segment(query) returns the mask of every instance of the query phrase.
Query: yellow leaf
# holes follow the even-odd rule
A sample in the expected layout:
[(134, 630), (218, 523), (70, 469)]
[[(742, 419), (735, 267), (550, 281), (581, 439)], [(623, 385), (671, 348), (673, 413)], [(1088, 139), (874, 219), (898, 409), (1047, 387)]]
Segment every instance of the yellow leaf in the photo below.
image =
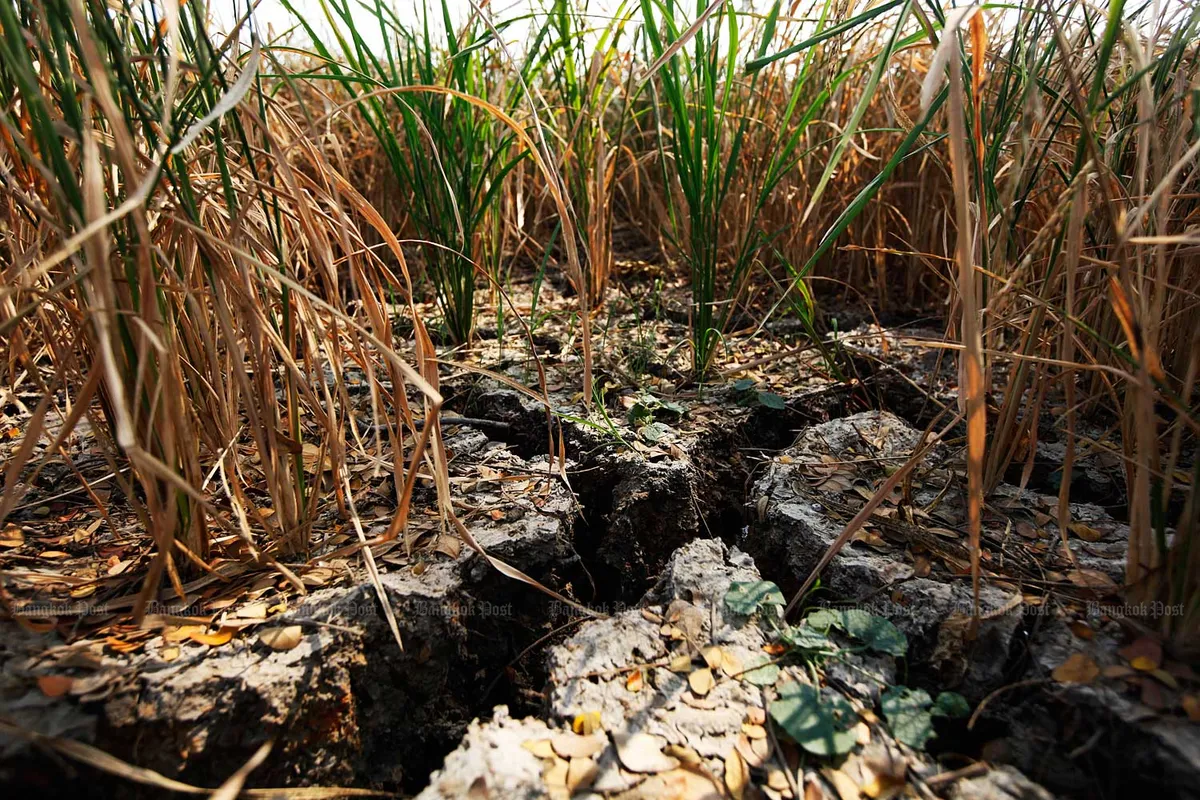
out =
[(749, 780), (749, 771), (746, 763), (736, 749), (732, 749), (726, 756), (724, 760), (725, 773), (724, 778), (726, 787), (734, 800), (743, 800)]
[(184, 626), (197, 628), (199, 630), (193, 630), (188, 633), (188, 637), (193, 641), (209, 646), (219, 646), (228, 643), (231, 639), (235, 630), (233, 627), (223, 627), (213, 633), (208, 633), (203, 630), (202, 626)]
[(24, 534), (20, 527), (13, 525), (9, 525), (0, 532), (0, 547), (11, 548), (21, 547), (25, 542)]
[(642, 670), (638, 669), (629, 674), (625, 683), (627, 690), (634, 693), (640, 692), (644, 685), (644, 674)]
[(743, 672), (744, 667), (740, 659), (732, 652), (725, 647), (722, 651), (720, 667), (721, 672), (728, 677), (734, 677), (739, 675)]
[(711, 670), (707, 667), (693, 671), (689, 676), (688, 681), (689, 685), (694, 694), (700, 697), (706, 696), (716, 683)]
[(707, 666), (712, 669), (718, 669), (721, 665), (723, 649), (714, 645), (704, 648), (702, 655)]
[(602, 728), (601, 717), (599, 711), (590, 711), (576, 715), (572, 722), (572, 729), (575, 733), (583, 735), (589, 735)]

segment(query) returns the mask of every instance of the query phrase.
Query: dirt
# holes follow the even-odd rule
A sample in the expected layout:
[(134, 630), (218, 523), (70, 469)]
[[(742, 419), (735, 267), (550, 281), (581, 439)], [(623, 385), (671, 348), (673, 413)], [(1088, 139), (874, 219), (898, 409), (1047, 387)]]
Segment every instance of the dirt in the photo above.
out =
[[(269, 623), (302, 627), (299, 645), (279, 653), (262, 643), (257, 622), (220, 648), (184, 641), (171, 661), (157, 638), (126, 655), (92, 642), (68, 643), (55, 633), (7, 632), (0, 647), (0, 714), (26, 729), (87, 742), (132, 763), (199, 786), (215, 787), (265, 740), (273, 751), (251, 777), (252, 786), (363, 786), (430, 797), (543, 797), (542, 766), (520, 744), (568, 728), (578, 714), (599, 710), (605, 731), (642, 730), (696, 750), (717, 778), (747, 709), (764, 701), (735, 680), (726, 682), (712, 709), (687, 704), (678, 681), (661, 668), (648, 675), (654, 688), (630, 704), (621, 691), (627, 672), (581, 683), (578, 676), (663, 658), (659, 629), (639, 609), (660, 615), (678, 598), (705, 610), (705, 637), (749, 654), (767, 641), (759, 629), (722, 626), (719, 582), (765, 577), (791, 595), (880, 478), (904, 460), (941, 404), (953, 403), (946, 370), (929, 351), (903, 347), (902, 337), (864, 328), (864, 335), (840, 343), (847, 374), (833, 381), (822, 358), (809, 352), (803, 377), (779, 374), (800, 364), (778, 344), (746, 390), (729, 378), (698, 391), (675, 391), (670, 369), (646, 383), (674, 406), (651, 408), (652, 429), (633, 427), (628, 418), (649, 392), (616, 387), (603, 397), (607, 422), (588, 425), (566, 379), (550, 390), (559, 415), (550, 431), (543, 404), (490, 379), (460, 378), (447, 386), (448, 412), (497, 424), (450, 427), (447, 440), (471, 515), (467, 526), (489, 553), (605, 618), (598, 620), (494, 569), (469, 548), (449, 545), (380, 551), (383, 589), (397, 619), (403, 650), (396, 643), (375, 589), (356, 561), (335, 561), (345, 577), (314, 591)], [(1132, 635), (1119, 619), (1096, 612), (1105, 590), (1064, 580), (1055, 527), (1042, 519), (1030, 539), (1022, 535), (1053, 499), (1054, 440), (1047, 436), (1026, 490), (1004, 487), (992, 499), (985, 538), (993, 577), (980, 595), (984, 622), (975, 636), (965, 634), (973, 597), (961, 568), (961, 464), (950, 449), (936, 450), (891, 508), (890, 522), (870, 525), (827, 569), (811, 602), (866, 608), (894, 622), (911, 644), (907, 660), (830, 668), (829, 681), (869, 711), (889, 683), (958, 691), (983, 709), (973, 724), (945, 723), (928, 754), (905, 751), (918, 782), (977, 761), (993, 766), (923, 790), (963, 798), (1121, 797), (1152, 785), (1163, 796), (1195, 797), (1200, 781), (1200, 736), (1179, 710), (1180, 695), (1197, 684), (1185, 674), (1145, 695), (1150, 676), (1101, 677), (1092, 685), (1063, 684), (1051, 675), (1070, 654), (1087, 650), (1100, 665), (1124, 664), (1115, 653)], [(0, 739), (0, 778), (25, 792), (86, 791), (115, 796), (158, 796), (161, 790), (141, 787), (8, 737)], [(1079, 467), (1091, 489), (1072, 510), (1098, 537), (1070, 542), (1081, 567), (1119, 583), (1126, 529), (1112, 491), (1112, 464), (1084, 460)], [(550, 469), (543, 453), (559, 424), (569, 461), (562, 473)], [(87, 685), (53, 697), (38, 687), (38, 677), (66, 674)], [(579, 367), (569, 353), (550, 353), (551, 382)], [(495, 368), (529, 382), (529, 362), (514, 353)], [(936, 518), (905, 519), (902, 508), (937, 508)], [(564, 338), (544, 332), (540, 344), (552, 352)], [(750, 348), (732, 359), (744, 365), (764, 356)], [(492, 794), (470, 793), (487, 774)], [(783, 408), (759, 396), (778, 392)]]

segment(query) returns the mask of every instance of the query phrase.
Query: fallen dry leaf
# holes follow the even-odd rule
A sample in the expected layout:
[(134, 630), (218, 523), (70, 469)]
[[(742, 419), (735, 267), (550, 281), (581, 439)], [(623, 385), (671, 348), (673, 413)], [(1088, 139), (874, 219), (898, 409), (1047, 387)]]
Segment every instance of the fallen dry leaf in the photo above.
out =
[(1117, 590), (1117, 584), (1106, 574), (1098, 570), (1090, 569), (1076, 569), (1068, 572), (1066, 576), (1067, 580), (1079, 587), (1090, 589), (1100, 592), (1112, 592)]
[(673, 672), (679, 673), (690, 672), (692, 665), (692, 658), (688, 655), (684, 654), (673, 657), (668, 667)]
[(74, 683), (74, 679), (68, 676), (54, 675), (44, 675), (37, 678), (37, 685), (43, 694), (48, 697), (54, 698), (63, 696), (69, 691)]
[(1141, 700), (1143, 704), (1155, 710), (1160, 711), (1164, 710), (1168, 704), (1163, 690), (1160, 684), (1151, 680), (1143, 680), (1141, 687)]
[(1085, 524), (1078, 522), (1074, 522), (1067, 525), (1069, 531), (1085, 541), (1092, 542), (1096, 542), (1103, 538), (1103, 533)]
[(694, 671), (689, 675), (688, 680), (689, 685), (693, 693), (700, 697), (704, 697), (715, 686), (715, 681), (711, 669), (707, 668), (703, 668)]
[(572, 792), (589, 787), (595, 782), (599, 771), (595, 762), (590, 757), (575, 757), (570, 759), (565, 783), (568, 790)]
[(724, 800), (724, 792), (708, 778), (696, 772), (686, 769), (676, 769), (651, 777), (638, 787), (638, 797), (649, 798), (656, 800)]
[(644, 685), (644, 673), (640, 668), (630, 673), (626, 679), (625, 685), (627, 690), (634, 693), (640, 692)]
[(675, 758), (666, 755), (662, 752), (663, 742), (658, 737), (643, 733), (613, 733), (613, 739), (619, 760), (624, 767), (632, 772), (652, 774), (674, 769), (679, 766), (679, 761)]
[(1121, 664), (1115, 664), (1104, 667), (1101, 673), (1105, 678), (1116, 679), (1126, 678), (1135, 675), (1136, 671), (1127, 665)]
[(259, 633), (259, 640), (273, 650), (280, 651), (285, 651), (293, 649), (300, 644), (303, 638), (302, 627), (298, 625), (286, 626), (262, 629)]
[(1153, 671), (1161, 666), (1162, 660), (1162, 647), (1160, 643), (1151, 637), (1143, 636), (1118, 651), (1121, 656), (1127, 660), (1134, 669), (1145, 672)]
[(756, 769), (763, 767), (771, 753), (771, 745), (768, 739), (751, 740), (742, 732), (735, 741), (735, 746), (748, 765)]
[(826, 768), (821, 771), (823, 776), (831, 783), (841, 799), (842, 800), (859, 800), (860, 792), (858, 784), (848, 775), (840, 770)]
[(749, 768), (737, 750), (733, 749), (725, 756), (724, 763), (725, 772), (724, 777), (725, 784), (733, 800), (743, 800), (749, 781)]
[(1095, 680), (1100, 674), (1100, 669), (1091, 657), (1083, 653), (1074, 653), (1065, 661), (1053, 670), (1052, 675), (1055, 680), (1061, 683), (1073, 683), (1088, 684)]
[(755, 740), (767, 738), (767, 733), (765, 728), (761, 725), (750, 723), (743, 723), (742, 728), (742, 732), (746, 735), (748, 739)]
[(537, 739), (535, 740), (528, 740), (522, 743), (522, 747), (537, 757), (543, 759), (553, 758), (555, 755), (550, 739)]
[(547, 785), (553, 787), (566, 787), (569, 773), (569, 762), (561, 758), (553, 757), (543, 774), (543, 778)]
[(262, 601), (249, 603), (236, 610), (234, 616), (240, 619), (260, 620), (266, 619), (268, 611), (268, 604)]
[(739, 675), (743, 672), (744, 668), (742, 661), (738, 656), (725, 647), (722, 651), (720, 666), (720, 671), (728, 677), (734, 677)]
[(205, 631), (199, 626), (194, 626), (202, 629), (190, 631), (188, 636), (192, 641), (212, 647), (224, 645), (232, 639), (235, 629), (230, 627), (222, 627), (218, 631), (210, 633)]
[(564, 732), (553, 737), (550, 741), (551, 746), (556, 754), (566, 759), (590, 757), (603, 750), (607, 743), (607, 739), (602, 734), (582, 735)]
[(572, 729), (575, 733), (583, 735), (589, 735), (602, 728), (601, 716), (599, 711), (582, 712), (576, 715), (572, 722)]
[(1185, 694), (1181, 700), (1181, 704), (1190, 721), (1195, 722), (1200, 722), (1200, 696), (1193, 694)]
[(679, 759), (682, 765), (700, 765), (703, 760), (697, 751), (693, 748), (687, 745), (668, 744), (663, 751), (666, 755)]
[(1069, 627), (1073, 634), (1077, 637), (1084, 640), (1090, 640), (1094, 638), (1094, 631), (1084, 621), (1076, 620), (1070, 623)]
[(710, 669), (718, 669), (722, 661), (723, 650), (720, 646), (713, 645), (703, 649), (702, 654), (705, 662)]

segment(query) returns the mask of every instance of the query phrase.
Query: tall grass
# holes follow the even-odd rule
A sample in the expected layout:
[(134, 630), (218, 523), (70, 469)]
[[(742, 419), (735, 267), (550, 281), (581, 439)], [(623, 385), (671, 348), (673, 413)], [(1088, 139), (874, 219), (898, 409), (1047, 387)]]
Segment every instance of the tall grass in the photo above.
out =
[[(440, 397), (391, 347), (391, 323), (382, 312), (387, 287), (404, 285), (366, 247), (358, 224), (378, 216), (305, 136), (292, 112), (304, 97), (263, 91), (263, 51), (244, 26), (225, 39), (210, 36), (203, 4), (87, 4), (80, 0), (29, 0), (0, 6), (0, 84), (9, 89), (2, 117), (7, 256), (0, 319), (9, 365), (24, 370), (43, 392), (19, 451), (6, 465), (0, 520), (13, 511), (22, 491), (52, 457), (72, 458), (63, 445), (80, 419), (89, 417), (122, 495), (155, 545), (135, 611), (139, 618), (166, 575), (175, 596), (185, 598), (183, 579), (229, 557), (272, 565), (304, 592), (304, 586), (282, 560), (308, 553), (316, 514), (331, 498), (344, 514), (353, 514), (353, 498), (344, 493), (347, 425), (354, 425), (341, 376), (351, 359), (363, 366), (374, 393), (399, 417), (392, 442), (398, 488), (406, 483), (402, 428), (416, 429), (404, 395), (406, 386)], [(40, 458), (34, 452), (51, 414), (63, 421)], [(344, 292), (363, 300), (363, 318), (353, 319), (339, 307)], [(386, 374), (394, 388), (384, 391), (378, 379)]]

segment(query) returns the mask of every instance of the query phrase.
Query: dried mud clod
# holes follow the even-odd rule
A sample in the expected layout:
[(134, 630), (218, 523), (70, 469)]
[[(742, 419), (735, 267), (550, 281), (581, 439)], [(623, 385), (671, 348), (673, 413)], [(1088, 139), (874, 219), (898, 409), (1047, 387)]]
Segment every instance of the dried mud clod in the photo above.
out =
[[(787, 685), (813, 686), (811, 674), (791, 663), (768, 664), (773, 671), (767, 679), (751, 680), (771, 638), (755, 618), (734, 613), (724, 600), (735, 585), (758, 585), (761, 576), (747, 555), (716, 540), (699, 539), (674, 553), (662, 578), (637, 608), (583, 624), (573, 636), (548, 650), (549, 703), (544, 720), (515, 721), (501, 708), (490, 722), (474, 723), (462, 744), (432, 777), (420, 800), (453, 800), (478, 797), (561, 798), (569, 797), (622, 798), (832, 797), (872, 785), (868, 791), (899, 797), (910, 784), (930, 792), (924, 781), (938, 772), (927, 756), (893, 740), (872, 712), (874, 704), (851, 691), (848, 695), (830, 685), (812, 688), (840, 706), (857, 711), (849, 755), (829, 762), (801, 756), (799, 749), (787, 739), (772, 734), (771, 705)], [(955, 797), (1003, 800), (1045, 800), (1051, 795), (1009, 767), (992, 777), (978, 770), (959, 786), (948, 780), (937, 784)], [(894, 680), (894, 663), (887, 656), (874, 664), (889, 673), (884, 679)]]
[[(437, 552), (404, 567), (391, 566), (385, 554), (381, 581), (405, 647), (401, 653), (379, 604), (377, 591), (359, 570), (346, 585), (314, 591), (301, 604), (269, 621), (272, 628), (299, 626), (300, 640), (285, 650), (272, 649), (253, 626), (217, 648), (184, 640), (166, 661), (163, 647), (150, 640), (139, 653), (121, 656), (105, 651), (102, 644), (62, 647), (45, 636), (7, 637), (0, 653), (3, 713), (31, 730), (52, 735), (73, 735), (127, 761), (197, 785), (216, 786), (266, 739), (274, 740), (273, 752), (253, 776), (255, 786), (361, 785), (414, 790), (423, 785), (430, 768), (456, 743), (470, 719), (499, 700), (529, 708), (542, 680), (504, 670), (545, 629), (548, 602), (538, 591), (501, 575), (465, 545), (455, 558)], [(561, 485), (544, 480), (538, 489), (508, 503), (509, 512), (497, 520), (484, 515), (467, 522), (474, 538), (494, 556), (549, 584), (572, 570), (571, 525), (573, 500)], [(67, 762), (50, 772), (35, 750), (7, 741), (9, 757), (0, 766), (8, 781), (37, 790), (97, 780), (95, 773)], [(76, 674), (75, 687), (91, 686), (92, 691), (47, 698), (35, 682), (40, 675)], [(112, 783), (108, 790), (122, 794), (152, 796), (133, 784)], [(507, 465), (538, 470), (537, 465), (513, 461)]]

